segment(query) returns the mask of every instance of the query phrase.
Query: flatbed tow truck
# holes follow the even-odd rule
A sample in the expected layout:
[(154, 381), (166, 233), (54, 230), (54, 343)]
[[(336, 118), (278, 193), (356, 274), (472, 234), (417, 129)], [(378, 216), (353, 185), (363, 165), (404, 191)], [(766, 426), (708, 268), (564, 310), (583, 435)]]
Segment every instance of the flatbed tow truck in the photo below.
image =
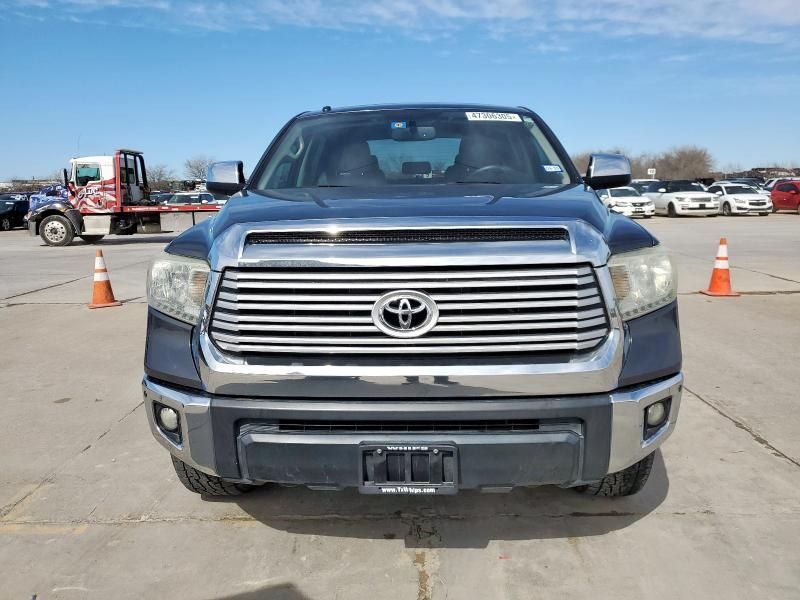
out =
[(151, 200), (143, 154), (136, 150), (120, 149), (110, 156), (88, 156), (70, 159), (70, 170), (65, 169), (63, 175), (68, 197), (53, 196), (52, 200), (34, 207), (26, 216), (29, 233), (33, 236), (39, 235), (48, 246), (68, 246), (76, 236), (88, 243), (96, 243), (109, 234), (124, 235), (181, 232), (216, 214), (221, 206), (213, 204), (162, 205)]

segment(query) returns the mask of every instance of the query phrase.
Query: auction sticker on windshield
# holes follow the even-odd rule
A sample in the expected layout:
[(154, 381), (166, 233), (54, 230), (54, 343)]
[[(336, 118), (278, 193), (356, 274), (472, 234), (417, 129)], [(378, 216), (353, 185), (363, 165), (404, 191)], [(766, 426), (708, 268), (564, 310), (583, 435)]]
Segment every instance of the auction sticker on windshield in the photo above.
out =
[(520, 114), (512, 113), (482, 112), (466, 112), (467, 119), (471, 121), (504, 121), (521, 122)]

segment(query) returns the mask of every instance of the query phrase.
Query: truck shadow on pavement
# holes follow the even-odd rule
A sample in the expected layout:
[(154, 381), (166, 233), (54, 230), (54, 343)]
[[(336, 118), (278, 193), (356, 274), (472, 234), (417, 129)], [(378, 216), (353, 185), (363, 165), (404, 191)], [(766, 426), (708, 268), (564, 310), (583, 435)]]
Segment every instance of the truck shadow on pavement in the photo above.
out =
[(242, 510), (266, 526), (294, 534), (367, 539), (404, 540), (406, 548), (485, 548), (490, 541), (565, 538), (596, 536), (627, 527), (655, 510), (667, 497), (669, 482), (662, 455), (658, 451), (649, 482), (639, 494), (625, 498), (606, 498), (585, 496), (572, 490), (549, 486), (516, 489), (509, 494), (485, 494), (467, 491), (455, 496), (442, 496), (434, 498), (365, 496), (352, 489), (336, 492), (311, 491), (305, 488), (288, 488), (268, 486), (234, 500)]
[(249, 591), (215, 598), (214, 600), (310, 600), (307, 596), (303, 594), (292, 584), (276, 584)]

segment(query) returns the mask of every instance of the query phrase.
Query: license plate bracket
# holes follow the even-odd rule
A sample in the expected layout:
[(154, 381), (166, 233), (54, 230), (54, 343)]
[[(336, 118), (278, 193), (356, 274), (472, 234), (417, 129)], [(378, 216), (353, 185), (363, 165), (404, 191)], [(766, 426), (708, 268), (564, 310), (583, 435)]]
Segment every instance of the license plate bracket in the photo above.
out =
[(449, 495), (456, 494), (458, 490), (458, 460), (457, 449), (454, 444), (430, 443), (362, 443), (359, 448), (360, 470), (360, 493), (367, 494), (394, 495)]

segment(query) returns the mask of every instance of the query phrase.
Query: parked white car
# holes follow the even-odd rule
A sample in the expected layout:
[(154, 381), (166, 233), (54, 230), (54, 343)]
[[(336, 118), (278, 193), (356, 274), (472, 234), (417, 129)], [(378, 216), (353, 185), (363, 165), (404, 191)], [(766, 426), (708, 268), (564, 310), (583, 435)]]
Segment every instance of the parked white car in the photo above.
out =
[(719, 213), (728, 216), (739, 214), (757, 213), (762, 216), (766, 216), (772, 211), (773, 207), (770, 196), (759, 192), (756, 188), (744, 185), (729, 183), (716, 183), (711, 185), (707, 191), (716, 195), (720, 203)]
[(717, 196), (706, 191), (700, 183), (686, 180), (675, 180), (651, 183), (644, 195), (654, 201), (655, 209), (655, 214), (664, 214), (671, 217), (680, 216), (714, 216), (718, 214), (720, 205)]
[(596, 190), (601, 201), (612, 211), (629, 217), (640, 216), (646, 218), (651, 218), (655, 213), (655, 209), (653, 201), (648, 198), (644, 197), (633, 187), (621, 187), (617, 188)]

